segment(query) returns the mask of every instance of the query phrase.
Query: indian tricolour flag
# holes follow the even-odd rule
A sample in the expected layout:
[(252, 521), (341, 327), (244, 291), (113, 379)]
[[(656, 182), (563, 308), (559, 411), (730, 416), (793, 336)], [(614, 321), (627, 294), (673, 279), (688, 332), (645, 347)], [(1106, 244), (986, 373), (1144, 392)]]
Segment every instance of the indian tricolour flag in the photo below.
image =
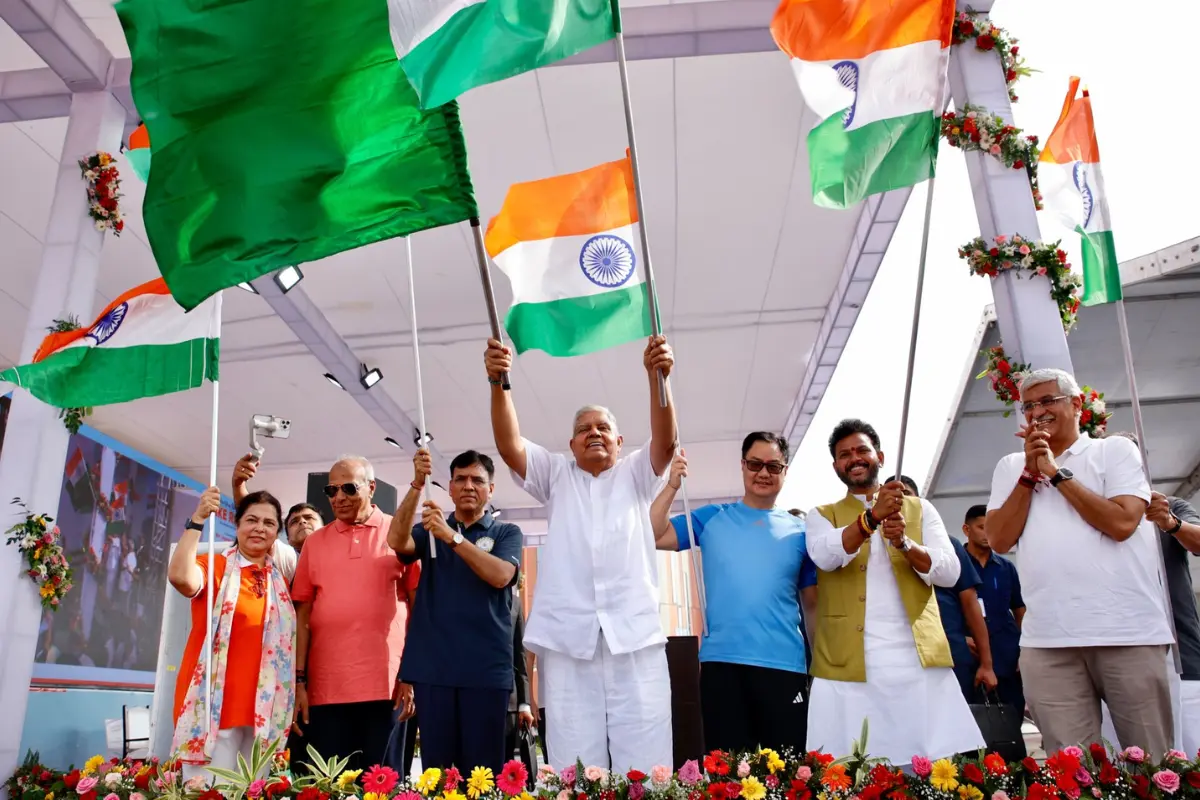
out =
[(614, 38), (616, 30), (613, 0), (388, 0), (393, 42), (409, 80), (419, 96), (422, 108), (430, 109), (452, 100), (471, 88), (512, 77), (568, 57)]
[(513, 303), (504, 323), (518, 353), (534, 349), (559, 357), (581, 355), (651, 335), (650, 312), (639, 253), (639, 223), (630, 161), (628, 157), (579, 172), (511, 186), (498, 216), (490, 221), (485, 239), (488, 252), (512, 283)]
[(913, 185), (934, 175), (955, 0), (782, 0), (770, 27), (776, 43), (790, 58), (806, 104), (821, 121), (810, 131), (807, 141), (814, 204), (844, 209), (872, 194)]
[(1040, 156), (1039, 181), (1046, 209), (1056, 212), (1066, 226), (1081, 233), (1084, 289), (1082, 299), (1083, 305), (1095, 305), (1122, 300), (1121, 283), (1090, 100), (1086, 88), (1080, 98), (1076, 98), (1081, 78), (1072, 77), (1060, 117)]
[(217, 381), (221, 299), (218, 293), (186, 313), (171, 295), (162, 277), (130, 290), (116, 298), (90, 326), (75, 331), (52, 334), (45, 339), (30, 364), (14, 367), (0, 374), (0, 379), (20, 386), (45, 403), (62, 408), (87, 407), (126, 402), (143, 397), (162, 395), (200, 386), (205, 379)]

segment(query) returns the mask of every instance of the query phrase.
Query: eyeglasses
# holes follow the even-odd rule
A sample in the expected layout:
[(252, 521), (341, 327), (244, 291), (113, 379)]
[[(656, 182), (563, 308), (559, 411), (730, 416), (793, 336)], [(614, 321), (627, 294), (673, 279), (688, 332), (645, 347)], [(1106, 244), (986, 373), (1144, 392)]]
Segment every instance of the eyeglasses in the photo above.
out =
[(1056, 396), (1041, 400), (1024, 402), (1021, 403), (1021, 408), (1024, 413), (1036, 412), (1038, 410), (1043, 408), (1048, 409), (1057, 402), (1068, 399), (1068, 396)]
[(743, 459), (743, 463), (749, 471), (756, 474), (766, 467), (769, 474), (774, 475), (778, 475), (782, 473), (786, 467), (786, 464), (777, 462), (766, 462), (755, 459)]
[(358, 483), (345, 483), (343, 484), (331, 484), (324, 487), (324, 492), (327, 497), (331, 499), (335, 497), (340, 489), (347, 497), (353, 497), (357, 495), (360, 487)]

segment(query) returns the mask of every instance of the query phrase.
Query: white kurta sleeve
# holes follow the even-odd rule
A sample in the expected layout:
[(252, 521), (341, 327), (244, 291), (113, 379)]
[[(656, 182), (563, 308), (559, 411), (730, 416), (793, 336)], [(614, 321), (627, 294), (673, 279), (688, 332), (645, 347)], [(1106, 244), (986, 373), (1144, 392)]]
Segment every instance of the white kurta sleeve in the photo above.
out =
[(511, 470), (511, 474), (518, 486), (543, 505), (548, 503), (558, 461), (564, 459), (561, 455), (552, 453), (542, 446), (523, 438), (526, 454), (526, 474), (524, 479)]
[(661, 476), (655, 474), (650, 451), (650, 444), (648, 443), (628, 456), (628, 462), (632, 470), (638, 493), (645, 502), (652, 503), (660, 492), (670, 472), (665, 470)]
[(814, 507), (806, 514), (805, 521), (807, 527), (806, 542), (809, 556), (819, 569), (826, 571), (834, 571), (850, 563), (858, 553), (846, 553), (842, 544), (841, 529), (835, 527)]
[(930, 555), (931, 565), (928, 574), (916, 573), (929, 585), (943, 587), (954, 587), (961, 573), (961, 564), (954, 550), (942, 519), (932, 504), (922, 498), (922, 533), (923, 545)]

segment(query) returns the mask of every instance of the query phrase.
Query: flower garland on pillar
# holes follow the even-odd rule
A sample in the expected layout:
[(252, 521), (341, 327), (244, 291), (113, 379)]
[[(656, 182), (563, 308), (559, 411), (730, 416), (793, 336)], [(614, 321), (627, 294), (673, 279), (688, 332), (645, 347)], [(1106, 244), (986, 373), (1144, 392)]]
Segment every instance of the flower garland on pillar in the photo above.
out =
[[(64, 427), (72, 434), (77, 434), (83, 423), (84, 418), (91, 415), (94, 410), (90, 407), (60, 408), (59, 418), (63, 420)], [(70, 315), (65, 319), (55, 319), (47, 329), (50, 334), (69, 332), (77, 330), (81, 327), (76, 317)]]
[(989, 19), (983, 18), (983, 13), (969, 9), (958, 14), (955, 20), (952, 33), (952, 44), (959, 45), (973, 39), (977, 50), (988, 52), (994, 50), (998, 52), (1005, 75), (1010, 101), (1015, 103), (1019, 99), (1014, 90), (1014, 85), (1020, 78), (1032, 74), (1033, 70), (1026, 66), (1024, 57), (1020, 55), (1019, 40), (1009, 34), (1007, 30), (993, 24)]
[(82, 176), (86, 182), (89, 207), (89, 214), (94, 221), (97, 230), (102, 232), (111, 231), (115, 236), (119, 236), (125, 226), (118, 201), (121, 197), (119, 172), (114, 159), (109, 153), (97, 152), (78, 162)]
[(50, 528), (53, 518), (43, 514), (36, 515), (30, 512), (20, 499), (14, 499), (12, 504), (20, 506), (25, 513), (25, 519), (7, 530), (7, 543), (18, 547), (28, 566), (26, 573), (36, 584), (43, 609), (57, 611), (63, 598), (72, 587), (72, 573), (61, 544), (61, 535), (58, 526)]
[(1022, 129), (1004, 123), (1003, 119), (979, 107), (967, 104), (960, 112), (946, 112), (941, 118), (941, 135), (950, 145), (968, 152), (983, 152), (993, 156), (1008, 168), (1026, 170), (1036, 210), (1043, 210), (1042, 196), (1038, 184), (1037, 166), (1040, 153), (1038, 136), (1032, 135), (1022, 135)]

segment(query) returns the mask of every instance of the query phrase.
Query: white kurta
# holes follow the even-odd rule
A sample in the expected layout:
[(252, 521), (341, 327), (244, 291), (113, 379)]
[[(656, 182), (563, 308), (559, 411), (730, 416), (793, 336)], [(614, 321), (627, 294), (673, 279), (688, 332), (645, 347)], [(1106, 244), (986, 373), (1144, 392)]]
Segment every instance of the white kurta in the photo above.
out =
[[(901, 764), (907, 763), (915, 754), (933, 759), (982, 748), (985, 743), (951, 668), (922, 668), (889, 556), (887, 540), (878, 531), (871, 536), (867, 572), (865, 632), (866, 683), (814, 679), (809, 707), (808, 746), (841, 756), (851, 753), (852, 743), (860, 735), (863, 719), (869, 720), (868, 753)], [(933, 506), (922, 499), (922, 540), (933, 561), (928, 575), (917, 574), (929, 585), (949, 587), (956, 583), (961, 567), (942, 522)], [(806, 517), (809, 554), (819, 569), (832, 571), (847, 565), (857, 555), (844, 553), (840, 532), (814, 508)]]

